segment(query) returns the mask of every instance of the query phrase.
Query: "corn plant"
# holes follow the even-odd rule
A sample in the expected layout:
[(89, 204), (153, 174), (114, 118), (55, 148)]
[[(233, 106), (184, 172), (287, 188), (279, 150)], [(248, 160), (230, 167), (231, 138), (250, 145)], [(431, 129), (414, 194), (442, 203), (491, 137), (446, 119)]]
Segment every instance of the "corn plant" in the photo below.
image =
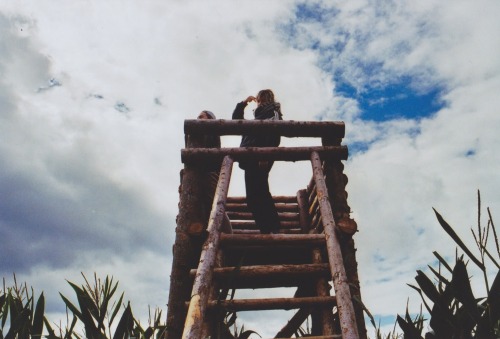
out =
[(45, 299), (43, 293), (40, 294), (36, 303), (34, 301), (34, 291), (29, 289), (26, 284), (18, 285), (14, 274), (14, 287), (6, 288), (4, 279), (3, 289), (0, 293), (0, 339), (29, 338), (41, 338), (43, 329)]
[[(438, 338), (442, 339), (453, 338), (500, 338), (500, 269), (490, 286), (486, 268), (488, 264), (499, 269), (500, 247), (491, 212), (488, 207), (488, 221), (485, 227), (481, 227), (481, 200), (478, 192), (478, 229), (471, 232), (479, 252), (479, 258), (472, 253), (452, 228), (436, 210), (434, 210), (438, 221), (441, 226), (467, 256), (469, 260), (479, 268), (483, 275), (486, 296), (481, 298), (475, 297), (471, 287), (466, 261), (464, 255), (456, 256), (456, 261), (453, 270), (438, 252), (433, 252), (439, 263), (438, 270), (428, 266), (437, 281), (436, 286), (426, 274), (419, 270), (415, 279), (419, 286), (409, 285), (419, 293), (426, 309), (430, 315), (429, 326), (433, 330), (425, 334), (425, 338)], [(421, 338), (424, 321), (422, 316), (412, 320), (407, 311), (404, 318), (398, 315), (397, 320), (398, 325), (403, 331), (406, 338)]]

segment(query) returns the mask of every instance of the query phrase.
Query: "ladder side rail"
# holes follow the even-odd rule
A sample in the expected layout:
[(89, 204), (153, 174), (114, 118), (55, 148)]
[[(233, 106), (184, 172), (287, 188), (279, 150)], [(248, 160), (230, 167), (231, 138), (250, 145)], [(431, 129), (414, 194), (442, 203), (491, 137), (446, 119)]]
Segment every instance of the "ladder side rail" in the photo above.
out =
[(184, 121), (184, 131), (186, 135), (202, 134), (219, 135), (248, 135), (265, 133), (278, 135), (286, 137), (314, 137), (342, 139), (345, 135), (345, 123), (342, 121), (305, 121), (283, 120), (276, 121), (264, 120), (231, 120), (217, 119), (213, 120), (195, 119), (189, 119)]
[[(334, 319), (332, 311), (332, 307), (322, 307), (316, 310), (319, 314), (321, 330), (321, 334), (328, 335), (336, 334), (334, 326)], [(315, 283), (315, 287), (317, 296), (322, 297), (326, 297), (330, 296), (330, 287), (326, 278), (318, 278)], [(322, 263), (323, 260), (320, 248), (314, 248), (312, 251), (312, 262), (315, 264)], [(314, 322), (313, 325), (314, 328)]]
[(184, 163), (201, 163), (207, 161), (220, 161), (227, 155), (231, 156), (236, 161), (246, 160), (291, 161), (309, 161), (311, 152), (317, 152), (324, 158), (330, 158), (336, 160), (347, 160), (348, 156), (348, 148), (344, 145), (339, 146), (317, 146), (295, 147), (245, 147), (223, 148), (186, 148), (181, 150), (181, 161)]
[(339, 241), (334, 218), (329, 199), (327, 187), (325, 182), (320, 155), (316, 152), (312, 152), (311, 157), (311, 161), (314, 179), (316, 184), (317, 195), (324, 229), (331, 273), (334, 286), (341, 329), (344, 339), (359, 339), (358, 331), (354, 309), (344, 265)]
[(274, 337), (275, 338), (291, 338), (298, 330), (304, 321), (308, 318), (311, 313), (312, 307), (301, 307)]
[(232, 157), (226, 156), (222, 164), (219, 179), (215, 193), (214, 200), (207, 229), (208, 235), (207, 239), (204, 243), (194, 283), (182, 337), (183, 339), (200, 338), (206, 310), (212, 283), (213, 271), (216, 261), (222, 224), (224, 217), (225, 208), (231, 175), (232, 171), (233, 161)]

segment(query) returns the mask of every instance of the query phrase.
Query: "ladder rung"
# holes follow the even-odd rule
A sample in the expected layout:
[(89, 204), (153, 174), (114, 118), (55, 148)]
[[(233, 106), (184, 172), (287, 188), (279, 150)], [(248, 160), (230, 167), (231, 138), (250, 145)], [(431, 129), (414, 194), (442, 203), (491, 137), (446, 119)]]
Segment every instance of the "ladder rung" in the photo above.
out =
[[(297, 203), (297, 197), (295, 196), (273, 196), (273, 201), (276, 203)], [(227, 197), (227, 203), (246, 203), (246, 197), (242, 196), (238, 197)]]
[[(328, 264), (304, 264), (302, 265), (274, 265), (244, 266), (239, 268), (235, 267), (229, 267), (215, 268), (213, 273), (215, 278), (227, 278), (233, 275), (243, 278), (247, 278), (256, 277), (260, 278), (287, 275), (322, 275), (330, 273)], [(192, 269), (190, 272), (191, 276), (195, 276), (198, 269)]]
[(216, 300), (209, 301), (208, 307), (212, 309), (216, 308), (220, 308), (226, 311), (243, 311), (266, 310), (284, 309), (285, 310), (295, 309), (303, 307), (320, 306), (336, 306), (336, 298), (333, 296), (328, 296), (326, 297), (313, 297), (291, 298), (281, 298), (259, 299), (247, 299), (225, 300), (218, 301)]
[[(239, 234), (254, 235), (261, 234), (259, 230), (255, 229), (233, 229), (233, 234)], [(281, 235), (282, 234), (301, 234), (302, 232), (302, 230), (298, 228), (293, 228), (291, 229), (282, 229), (279, 231)]]
[[(213, 277), (221, 288), (234, 288), (247, 289), (281, 287), (296, 287), (309, 281), (314, 278), (321, 277), (331, 280), (330, 268), (328, 264), (303, 264), (299, 265), (271, 265), (243, 266), (238, 269), (235, 267), (214, 268)], [(197, 271), (196, 269), (192, 269), (189, 274), (194, 277)]]
[[(299, 209), (297, 204), (289, 203), (275, 203), (275, 206), (279, 213), (280, 212), (295, 212), (297, 213)], [(247, 203), (226, 203), (226, 211), (229, 212), (249, 212), (249, 210), (246, 204)]]
[(319, 245), (325, 245), (325, 238), (324, 234), (291, 234), (287, 235), (283, 234), (274, 234), (270, 235), (264, 234), (254, 234), (250, 235), (240, 234), (221, 234), (220, 242), (221, 246), (260, 246), (264, 245), (281, 246), (312, 245), (310, 246)]
[[(231, 221), (231, 223), (233, 230), (238, 229), (258, 230), (257, 229), (257, 227), (254, 221)], [(288, 229), (299, 228), (300, 226), (300, 222), (298, 221), (280, 221), (280, 228), (283, 229)]]
[[(254, 218), (252, 213), (248, 212), (239, 212), (227, 211), (226, 213), (231, 220), (253, 220)], [(284, 212), (278, 212), (278, 215), (280, 220), (289, 221), (294, 221), (298, 220), (300, 214), (296, 213)]]

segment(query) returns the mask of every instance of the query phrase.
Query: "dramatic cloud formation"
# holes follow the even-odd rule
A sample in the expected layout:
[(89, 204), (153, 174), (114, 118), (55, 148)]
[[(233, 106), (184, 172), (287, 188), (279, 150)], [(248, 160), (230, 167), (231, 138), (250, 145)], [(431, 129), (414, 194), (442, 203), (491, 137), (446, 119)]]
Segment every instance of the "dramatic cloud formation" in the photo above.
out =
[[(441, 212), (465, 240), (469, 238), (469, 227), (476, 225), (476, 193), (481, 190), (483, 205), (491, 206), (494, 217), (500, 203), (499, 160), (500, 92), (500, 4), (493, 0), (443, 2), (427, 1), (278, 1), (148, 2), (127, 1), (39, 1), (28, 4), (5, 0), (0, 6), (0, 158), (0, 274), (9, 281), (13, 273), (47, 295), (49, 312), (55, 317), (64, 312), (57, 291), (72, 295), (65, 280), (81, 281), (80, 273), (115, 276), (137, 313), (147, 312), (147, 306), (166, 308), (178, 196), (180, 150), (184, 145), (183, 122), (205, 108), (215, 112), (218, 118), (228, 119), (237, 102), (263, 88), (274, 88), (287, 120), (344, 120), (348, 129), (344, 143), (350, 147), (350, 157), (346, 164), (348, 200), (360, 229), (356, 241), (363, 300), (374, 315), (392, 323), (394, 314), (404, 312), (408, 295), (412, 310), (418, 312), (420, 301), (406, 283), (412, 283), (415, 271), (434, 261), (433, 249), (453, 260), (454, 245), (439, 227), (431, 207)], [(306, 186), (311, 174), (309, 163), (277, 164), (271, 175), (272, 193), (289, 195)], [(243, 195), (241, 172), (235, 169), (230, 194)], [(261, 318), (254, 314), (243, 315), (246, 329), (261, 328)], [(258, 333), (272, 336), (282, 323), (276, 315), (276, 322)], [(239, 140), (229, 137), (222, 140), (225, 146), (236, 146)], [(312, 142), (285, 139), (283, 145)]]

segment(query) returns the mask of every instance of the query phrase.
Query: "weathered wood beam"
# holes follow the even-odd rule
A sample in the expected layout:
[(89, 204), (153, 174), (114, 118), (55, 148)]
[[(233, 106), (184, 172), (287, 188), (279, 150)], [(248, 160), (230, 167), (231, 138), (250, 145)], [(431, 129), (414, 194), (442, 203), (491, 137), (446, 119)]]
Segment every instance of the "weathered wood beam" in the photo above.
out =
[[(228, 217), (232, 220), (254, 220), (253, 214), (249, 212), (238, 212), (228, 211), (227, 213)], [(299, 217), (298, 213), (280, 212), (278, 212), (279, 220), (284, 221), (296, 221)]]
[(333, 307), (336, 303), (336, 298), (332, 296), (326, 297), (313, 297), (291, 298), (279, 298), (257, 299), (239, 299), (218, 301), (214, 300), (209, 302), (208, 307), (211, 309), (219, 308), (228, 312), (239, 311), (269, 310), (282, 309), (287, 310), (311, 306), (329, 306)]
[(307, 318), (311, 312), (311, 307), (304, 307), (299, 309), (281, 330), (276, 334), (275, 338), (291, 338), (294, 333), (297, 332), (301, 325)]
[(226, 234), (222, 234), (220, 240), (221, 247), (226, 246), (261, 246), (272, 245), (273, 247), (286, 246), (310, 246), (325, 245), (325, 239), (324, 235), (318, 234), (296, 234), (292, 235), (270, 234), (246, 235)]
[[(233, 234), (261, 234), (260, 231), (261, 230), (254, 229), (256, 230), (248, 229), (233, 229)], [(303, 231), (299, 228), (296, 228), (292, 229), (280, 229), (279, 232), (281, 234), (301, 234), (302, 232)]]
[[(307, 275), (328, 275), (329, 271), (329, 267), (328, 264), (306, 264), (302, 265), (277, 265), (255, 266), (243, 266), (238, 269), (235, 267), (229, 267), (213, 268), (213, 274), (214, 278), (223, 279), (227, 278), (235, 274), (239, 277), (246, 278), (258, 277), (259, 278), (265, 277), (270, 278), (274, 276), (294, 276)], [(197, 269), (192, 269), (189, 275), (198, 277), (201, 272)]]
[[(335, 334), (334, 321), (332, 310), (331, 308), (321, 308), (320, 310), (316, 310), (320, 321), (321, 327), (321, 334)], [(330, 286), (325, 278), (319, 277), (316, 282), (316, 294), (321, 297), (325, 297), (330, 295)], [(312, 252), (312, 263), (322, 263), (323, 260), (320, 248), (315, 248)], [(314, 318), (313, 321), (314, 324)]]
[(310, 220), (308, 210), (308, 204), (307, 193), (305, 189), (304, 189), (297, 191), (297, 199), (299, 210), (299, 221), (300, 227), (303, 233), (308, 233), (308, 231), (310, 227)]
[(201, 338), (202, 327), (204, 323), (205, 312), (211, 289), (212, 283), (213, 271), (216, 261), (221, 229), (225, 210), (225, 206), (233, 164), (233, 160), (229, 156), (225, 157), (222, 165), (216, 190), (213, 204), (207, 229), (208, 237), (203, 246), (199, 263), (191, 295), (191, 299), (186, 317), (182, 339)]
[(322, 217), (327, 246), (327, 250), (334, 287), (337, 300), (340, 323), (344, 339), (359, 339), (358, 331), (354, 309), (350, 291), (342, 256), (340, 244), (338, 237), (327, 188), (325, 181), (320, 157), (317, 152), (313, 152), (311, 156), (311, 160), (316, 187), (319, 205)]
[[(293, 204), (293, 203), (297, 204), (297, 200), (296, 196), (273, 196), (273, 202), (274, 200), (276, 206), (279, 206), (276, 204), (283, 203), (287, 204), (289, 203)], [(242, 203), (246, 204), (246, 197), (244, 196), (233, 196), (227, 198), (227, 203)]]
[[(299, 208), (297, 204), (289, 203), (285, 204), (283, 203), (276, 203), (275, 206), (278, 212), (293, 212), (297, 213), (299, 212)], [(226, 211), (229, 212), (249, 212), (248, 206), (246, 204), (242, 203), (227, 203), (226, 206)]]
[[(255, 222), (256, 221), (232, 221), (231, 224), (233, 232), (238, 229), (258, 230), (258, 228)], [(281, 221), (280, 224), (280, 230), (283, 229), (292, 229), (301, 227), (299, 221), (295, 220), (296, 221)]]
[(264, 160), (271, 161), (299, 161), (310, 160), (310, 156), (312, 152), (318, 152), (324, 158), (328, 158), (338, 160), (347, 160), (348, 156), (348, 150), (347, 146), (313, 146), (309, 147), (247, 147), (225, 148), (186, 148), (181, 150), (181, 161), (184, 163), (197, 163), (209, 161), (218, 161), (222, 160), (224, 156), (229, 155), (236, 161), (249, 160), (260, 161)]
[(276, 121), (254, 120), (225, 120), (221, 119), (215, 120), (188, 119), (184, 121), (184, 132), (186, 135), (193, 134), (233, 135), (248, 135), (265, 133), (266, 134), (276, 134), (287, 137), (318, 137), (341, 138), (345, 137), (345, 124), (341, 121), (324, 121), (320, 122), (312, 121), (298, 121), (288, 120)]

